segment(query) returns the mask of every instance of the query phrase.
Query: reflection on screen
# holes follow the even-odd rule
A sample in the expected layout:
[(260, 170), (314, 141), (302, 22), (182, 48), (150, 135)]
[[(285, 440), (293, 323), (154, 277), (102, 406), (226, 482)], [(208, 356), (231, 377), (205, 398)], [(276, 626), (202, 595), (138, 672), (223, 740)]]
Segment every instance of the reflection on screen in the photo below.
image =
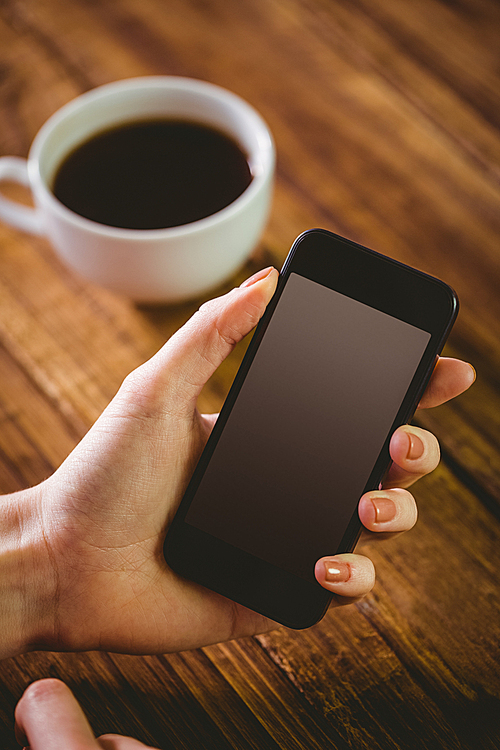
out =
[(360, 497), (431, 335), (430, 334), (294, 273), (290, 277), (185, 519), (188, 523), (262, 559), (310, 580), (317, 558), (335, 552)]

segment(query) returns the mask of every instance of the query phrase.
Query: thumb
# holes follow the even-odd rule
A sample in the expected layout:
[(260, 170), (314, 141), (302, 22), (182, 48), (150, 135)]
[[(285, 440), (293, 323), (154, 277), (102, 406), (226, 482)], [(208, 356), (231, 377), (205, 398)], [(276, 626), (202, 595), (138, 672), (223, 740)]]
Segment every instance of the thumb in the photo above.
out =
[(260, 271), (224, 296), (206, 302), (169, 340), (157, 354), (140, 368), (141, 374), (146, 380), (150, 397), (156, 393), (170, 412), (192, 413), (193, 407), (204, 385), (238, 342), (257, 325), (276, 288), (279, 273), (271, 267)]

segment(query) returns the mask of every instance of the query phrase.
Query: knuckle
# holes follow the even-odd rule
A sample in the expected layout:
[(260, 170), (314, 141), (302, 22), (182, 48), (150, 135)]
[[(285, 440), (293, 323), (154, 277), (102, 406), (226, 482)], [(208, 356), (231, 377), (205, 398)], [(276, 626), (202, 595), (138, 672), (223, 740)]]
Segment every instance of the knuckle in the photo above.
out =
[[(221, 344), (224, 348), (234, 346), (241, 338), (236, 327), (230, 323), (227, 315), (225, 315), (225, 307), (221, 305), (221, 298), (217, 298), (205, 302), (193, 316), (193, 321), (201, 325), (210, 327), (212, 335), (209, 344), (210, 348)], [(232, 292), (230, 292), (227, 297), (231, 296)]]
[(217, 318), (214, 324), (214, 330), (217, 338), (224, 347), (233, 347), (241, 338), (240, 334), (236, 327), (234, 327), (227, 321), (223, 319)]

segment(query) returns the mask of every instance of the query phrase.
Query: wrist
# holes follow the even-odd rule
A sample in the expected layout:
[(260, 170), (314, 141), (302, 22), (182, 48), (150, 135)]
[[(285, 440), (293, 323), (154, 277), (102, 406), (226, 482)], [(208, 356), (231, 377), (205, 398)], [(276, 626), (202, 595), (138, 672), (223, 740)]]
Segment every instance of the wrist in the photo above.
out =
[(43, 491), (43, 484), (1, 498), (0, 531), (0, 660), (42, 647), (50, 638), (53, 629), (56, 586), (54, 572), (50, 559), (43, 529), (41, 508)]

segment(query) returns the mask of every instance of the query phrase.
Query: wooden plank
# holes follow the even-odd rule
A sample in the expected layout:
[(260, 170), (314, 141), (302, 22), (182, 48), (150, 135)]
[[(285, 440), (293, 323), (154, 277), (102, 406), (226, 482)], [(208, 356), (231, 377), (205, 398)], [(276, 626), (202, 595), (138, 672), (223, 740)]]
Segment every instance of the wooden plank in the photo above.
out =
[[(130, 683), (110, 656), (103, 654), (49, 654), (39, 653), (8, 660), (3, 663), (4, 671), (3, 704), (11, 705), (12, 711), (25, 686), (35, 680), (47, 676), (58, 677), (71, 687), (80, 702), (96, 734), (116, 731), (169, 750), (185, 750), (196, 746), (205, 733), (209, 734), (213, 729), (216, 737), (218, 732), (199, 708), (185, 699), (188, 690), (169, 671), (160, 667), (161, 683), (154, 675), (147, 662), (140, 657), (133, 657), (134, 677)], [(14, 743), (6, 744), (13, 734), (4, 728), (2, 747), (16, 747)], [(209, 742), (206, 747), (215, 748), (215, 744)], [(228, 745), (221, 744), (222, 749)]]
[[(496, 243), (498, 232), (498, 187), (471, 162), (444, 131), (439, 131), (419, 109), (405, 98), (375, 70), (367, 69), (365, 60), (356, 63), (343, 47), (339, 51), (304, 24), (303, 6), (287, 4), (285, 13), (279, 3), (259, 4), (241, 25), (238, 16), (216, 2), (206, 13), (188, 4), (169, 3), (169, 14), (156, 0), (146, 0), (142, 4), (92, 7), (109, 33), (126, 45), (134, 33), (139, 61), (147, 48), (158, 50), (155, 61), (149, 59), (149, 72), (168, 72), (168, 59), (185, 60), (185, 72), (217, 80), (251, 99), (267, 116), (276, 135), (280, 157), (280, 174), (298, 184), (302, 198), (305, 193), (314, 208), (310, 221), (319, 216), (336, 230), (338, 221), (353, 237), (443, 277), (457, 287), (464, 303), (463, 321), (488, 349), (498, 331), (497, 283), (499, 270)], [(54, 3), (49, 14), (42, 5), (31, 11), (32, 22), (42, 26), (45, 34), (63, 39), (74, 50), (71, 33)], [(80, 5), (75, 30), (94, 46), (103, 28), (83, 19)], [(233, 64), (221, 70), (220, 57), (199, 54), (193, 63), (192, 51), (203, 52), (221, 43), (222, 35)], [(252, 59), (266, 63), (267, 72), (258, 68), (252, 77), (241, 77), (251, 48)], [(480, 286), (491, 303), (485, 311), (471, 290)], [(294, 62), (298, 69), (291, 80), (285, 74)], [(289, 235), (278, 237), (279, 246), (288, 246)], [(212, 14), (217, 19), (207, 26), (200, 23)], [(165, 50), (165, 70), (159, 56), (160, 47)], [(265, 42), (259, 24), (266, 24)], [(365, 177), (370, 163), (370, 181)], [(462, 284), (465, 272), (469, 283)]]
[(0, 492), (6, 493), (39, 483), (53, 472), (74, 446), (78, 438), (74, 431), (53, 409), (52, 405), (4, 350), (0, 347), (0, 453), (2, 465), (10, 470), (15, 479), (0, 481)]
[[(375, 561), (378, 579), (373, 593), (353, 608), (330, 611), (321, 624), (299, 635), (284, 630), (258, 638), (309, 699), (330, 718), (342, 716), (342, 728), (355, 747), (380, 747), (495, 748), (500, 734), (500, 678), (498, 656), (500, 617), (498, 597), (500, 525), (444, 467), (418, 485), (420, 519), (415, 530), (396, 539), (359, 547)], [(360, 624), (359, 615), (367, 619)]]
[[(500, 511), (500, 400), (498, 375), (492, 372), (489, 364), (481, 354), (458, 340), (458, 347), (450, 345), (444, 350), (447, 355), (459, 357), (474, 363), (477, 371), (477, 380), (469, 391), (453, 401), (434, 409), (417, 412), (414, 422), (434, 433), (440, 441), (444, 462), (449, 464), (453, 471), (459, 472), (462, 480), (469, 484), (480, 500), (499, 517)], [(457, 342), (458, 337), (453, 339), (453, 345)]]
[[(495, 220), (498, 191), (456, 152), (456, 144), (434, 130), (423, 114), (412, 107), (374, 71), (366, 71), (365, 65), (354, 68), (352, 61), (336, 53), (303, 24), (300, 8), (285, 16), (274, 13), (267, 27), (275, 42), (271, 50), (259, 50), (259, 22), (270, 19), (262, 7), (253, 28), (245, 25), (245, 33), (254, 32), (257, 56), (268, 60), (276, 74), (284, 72), (292, 54), (311, 57), (308, 65), (282, 87), (275, 111), (270, 111), (266, 90), (241, 91), (242, 49), (246, 51), (232, 15), (220, 9), (216, 25), (208, 27), (214, 45), (222, 32), (228, 37), (235, 63), (220, 82), (253, 98), (271, 118), (281, 153), (281, 174), (293, 176), (301, 191), (298, 202), (307, 194), (312, 207), (307, 225), (326, 222), (335, 230), (338, 223), (353, 236), (446, 278), (459, 287), (466, 309), (463, 325), (470, 327), (470, 337), (479, 336), (487, 349), (497, 332), (496, 283), (498, 276), (496, 241), (499, 220)], [(143, 37), (148, 34), (149, 47), (161, 44), (175, 50), (175, 57), (180, 60), (188, 31), (192, 46), (201, 45), (201, 24), (193, 24), (197, 13), (191, 8), (171, 6), (168, 17), (150, 0), (141, 7), (102, 9), (104, 23), (113, 25), (113, 33), (125, 35), (137, 24)], [(475, 259), (466, 272), (474, 275), (467, 287), (481, 286), (493, 301), (485, 319), (483, 308), (467, 288), (461, 289), (466, 258)], [(49, 33), (65, 38), (67, 20), (61, 29), (48, 28), (47, 23), (59, 24), (62, 12), (40, 17), (31, 11), (31, 17)], [(210, 59), (202, 58), (196, 74), (214, 78), (221, 71), (210, 68)], [(271, 243), (283, 254), (293, 235), (281, 232)], [(378, 186), (376, 192), (364, 177), (367, 162)], [(300, 48), (281, 43), (297, 36), (300, 27)], [(83, 19), (78, 14), (78, 38), (85, 34)], [(475, 247), (465, 246), (463, 237), (474, 238)], [(437, 253), (437, 245), (450, 247), (450, 253)], [(65, 55), (75, 48), (69, 35)], [(293, 102), (309, 102), (300, 112)], [(447, 169), (434, 166), (437, 156)], [(178, 18), (185, 14), (184, 24), (171, 22)], [(86, 36), (90, 44), (90, 14)], [(336, 70), (335, 80), (324, 71)], [(473, 200), (473, 211), (463, 211)], [(96, 39), (96, 28), (92, 23), (92, 39)], [(203, 26), (205, 45), (208, 30)]]
[(5, 3), (0, 10), (0, 112), (2, 124), (0, 131), (0, 154), (26, 156), (31, 142), (44, 121), (56, 110), (80, 92), (51, 51), (31, 32), (25, 28), (20, 17), (16, 12), (14, 3)]
[[(231, 745), (246, 750), (246, 749), (259, 750), (264, 747), (276, 749), (281, 746), (275, 742), (260, 721), (233, 689), (202, 649), (180, 654), (172, 654), (162, 658), (162, 662), (167, 661), (169, 669), (173, 670), (188, 688), (194, 699), (207, 713), (223, 735)], [(268, 663), (269, 672), (273, 670), (273, 665)]]
[[(33, 241), (0, 226), (0, 243), (3, 247), (0, 262), (0, 341), (13, 358), (17, 360), (36, 385), (67, 419), (80, 437), (99, 415), (128, 373), (156, 352), (164, 342), (194, 313), (205, 298), (173, 307), (138, 307), (72, 276), (58, 261), (43, 240)], [(218, 410), (246, 347), (246, 341), (225, 362), (200, 399), (200, 409), (207, 411)], [(261, 266), (253, 261), (214, 293), (223, 294)]]
[(294, 750), (319, 750), (323, 748), (340, 750), (349, 746), (343, 739), (337, 726), (323, 721), (320, 712), (314, 710), (297, 692), (284, 675), (270, 669), (269, 660), (266, 654), (247, 638), (228, 644), (220, 644), (204, 650), (232, 687), (264, 726), (279, 747)]
[[(81, 299), (81, 305), (74, 305), (72, 295), (66, 292), (60, 279), (52, 275), (49, 280), (41, 256), (34, 251), (30, 254), (29, 273), (23, 273), (16, 261), (8, 264), (6, 256), (2, 266), (2, 277), (0, 281), (0, 313), (3, 345), (22, 365), (41, 389), (50, 396), (60, 410), (81, 434), (96, 419), (117, 388), (121, 379), (130, 368), (131, 360), (119, 362), (119, 342), (106, 325), (86, 326), (78, 313), (88, 318), (92, 316)], [(68, 304), (68, 315), (64, 314), (64, 304)], [(4, 246), (4, 252), (8, 255), (9, 246)], [(20, 272), (21, 285), (16, 276)], [(17, 248), (11, 245), (13, 251)]]
[[(498, 114), (496, 103), (498, 86), (497, 74), (500, 15), (496, 2), (454, 3), (453, 9), (441, 3), (427, 2), (413, 3), (410, 13), (395, 4), (356, 2), (330, 2), (319, 0), (314, 3), (303, 3), (304, 22), (321, 38), (342, 46), (346, 55), (373, 70), (397, 90), (402, 97), (420, 110), (438, 130), (444, 129), (454, 141), (457, 148), (465, 152), (481, 171), (487, 172), (494, 181), (500, 176), (500, 146), (495, 122), (489, 121)], [(470, 87), (474, 102), (463, 91), (464, 83), (472, 74), (474, 82)], [(445, 44), (442, 33), (443, 27), (448, 30)]]
[[(493, 96), (497, 88), (498, 5), (487, 2), (446, 4), (419, 0), (409, 8), (389, 2), (276, 0), (238, 3), (146, 0), (103, 4), (9, 0), (0, 9), (0, 117), (0, 153), (25, 154), (35, 132), (49, 114), (82, 90), (116, 78), (154, 73), (189, 74), (222, 83), (252, 101), (268, 119), (278, 142), (279, 164), (275, 204), (265, 238), (248, 269), (280, 262), (298, 231), (320, 224), (441, 276), (456, 285), (464, 306), (449, 352), (472, 360), (479, 380), (470, 393), (446, 407), (418, 415), (420, 423), (435, 430), (452, 459), (491, 500), (499, 490), (499, 367), (498, 141)], [(415, 531), (371, 550), (378, 569), (375, 593), (356, 607), (331, 613), (321, 625), (303, 634), (281, 630), (259, 639), (161, 658), (31, 654), (2, 664), (0, 720), (3, 747), (16, 747), (11, 728), (14, 703), (29, 680), (52, 673), (65, 678), (76, 690), (100, 732), (114, 727), (164, 747), (370, 747), (495, 747), (498, 741), (498, 524), (445, 466), (417, 487), (422, 517)], [(137, 307), (72, 277), (53, 256), (46, 243), (1, 228), (0, 271), (0, 396), (4, 431), (0, 439), (0, 480), (9, 490), (42, 478), (95, 419), (129, 370), (153, 352), (196, 308), (200, 300), (173, 309)], [(241, 346), (204, 391), (203, 408), (217, 410), (242, 352)]]
[[(470, 419), (463, 419), (461, 423), (460, 419), (456, 419), (455, 412), (452, 422), (453, 429), (448, 432), (452, 436), (457, 434), (456, 422), (459, 421), (465, 434), (469, 435), (467, 442), (468, 448), (473, 455), (473, 461), (468, 456), (464, 461), (462, 452), (460, 456), (454, 448), (455, 443), (448, 441), (447, 450), (454, 450), (454, 457), (458, 459), (462, 465), (466, 465), (469, 469), (472, 468), (476, 480), (482, 479), (488, 483), (488, 488), (491, 494), (495, 495), (498, 488), (498, 475), (492, 483), (490, 476), (492, 472), (495, 473), (495, 465), (499, 465), (494, 459), (496, 454), (498, 442), (498, 432), (494, 423), (487, 432), (486, 436), (481, 435), (479, 429), (476, 438), (471, 440), (469, 430)], [(224, 393), (227, 389), (227, 378), (226, 373), (230, 369), (226, 367), (224, 373), (221, 372), (206, 391), (207, 395), (204, 408), (217, 408), (219, 400), (216, 395)], [(279, 244), (279, 236), (285, 235), (285, 223), (282, 219), (279, 223), (279, 230), (277, 234), (274, 234), (272, 224), (267, 236), (272, 240), (270, 245), (273, 249), (270, 257), (276, 257), (278, 265), (285, 252), (283, 246)], [(284, 210), (289, 207), (284, 205), (285, 201), (284, 196), (286, 192), (285, 189), (278, 186), (277, 207), (279, 214), (286, 217), (287, 226), (293, 225), (292, 218), (295, 218), (295, 205), (290, 206), (289, 211)], [(297, 228), (294, 232), (309, 225), (317, 222), (314, 220), (317, 215), (325, 215), (320, 205), (318, 204), (311, 207), (309, 213), (302, 208), (302, 215), (301, 220), (302, 226), (297, 222)], [(470, 342), (475, 341), (474, 330), (475, 325), (477, 328), (479, 318), (475, 316), (477, 319), (474, 323), (469, 325), (470, 321), (460, 321), (459, 326), (461, 326), (458, 336), (463, 340)], [(485, 335), (489, 343), (493, 344), (493, 340), (497, 335), (496, 330), (492, 330), (487, 323), (484, 326), (481, 322), (483, 340)], [(498, 403), (498, 397), (496, 393), (496, 387), (494, 382), (490, 380), (488, 386), (489, 394), (488, 403)], [(297, 22), (295, 16), (291, 21), (289, 17), (286, 17), (286, 23), (280, 18), (281, 25), (274, 31), (275, 35), (279, 33), (283, 34), (283, 28), (289, 30), (292, 22)], [(386, 47), (392, 50), (393, 57), (390, 59), (393, 63), (393, 67), (397, 67), (394, 62), (399, 59), (405, 59), (403, 55), (399, 54), (397, 49), (385, 40)], [(36, 25), (33, 20), (40, 21), (39, 16), (33, 17), (33, 10), (31, 10), (31, 15), (27, 14), (31, 24), (24, 20), (25, 27), (33, 30)], [(169, 314), (163, 318), (169, 321), (166, 331), (164, 324), (162, 327), (162, 334), (169, 336), (174, 327), (171, 322)], [(64, 33), (71, 33), (67, 26), (67, 20), (60, 21), (56, 21), (63, 23), (63, 27), (57, 30), (63, 32), (60, 37), (65, 38)], [(50, 32), (53, 30), (42, 24), (40, 26), (43, 32), (42, 38), (50, 38)], [(477, 406), (474, 398), (472, 406), (468, 411), (467, 417), (470, 417), (473, 412), (477, 415)], [(430, 419), (426, 415), (424, 419), (424, 423), (439, 426), (439, 417), (437, 421)], [(74, 29), (78, 27), (80, 35), (82, 26), (85, 27), (85, 23), (83, 23), (83, 17), (78, 16), (79, 25), (75, 25)], [(119, 28), (123, 29), (128, 26), (123, 19), (119, 22), (114, 22)], [(496, 286), (497, 278), (496, 273), (490, 274), (493, 286)], [(230, 24), (234, 23), (230, 15), (225, 14), (226, 24)], [(294, 146), (297, 144), (290, 144), (290, 148), (286, 149), (291, 153), (296, 153)], [(487, 425), (490, 420), (489, 414), (484, 414), (485, 420), (482, 424)], [(18, 13), (16, 20), (16, 25), (20, 23), (24, 17)], [(187, 33), (186, 29), (191, 28), (191, 23), (185, 25), (183, 33)], [(107, 399), (102, 399), (96, 402), (102, 406)], [(67, 49), (65, 48), (64, 54), (69, 56), (69, 42)], [(301, 22), (304, 20), (305, 16), (300, 14), (298, 17)], [(14, 268), (17, 275), (20, 271), (19, 265)], [(346, 19), (345, 12), (341, 19), (345, 25)], [(477, 357), (481, 357), (481, 351), (478, 351), (476, 346)], [(491, 411), (492, 414), (498, 413), (495, 407)], [(23, 7), (26, 16), (26, 6), (16, 6), (16, 8)], [(428, 75), (426, 80), (428, 84), (432, 76)], [(303, 162), (307, 162), (307, 155), (304, 154)], [(65, 14), (57, 14), (57, 20)], [(479, 460), (475, 454), (480, 452)], [(472, 290), (476, 284), (470, 284)], [(495, 346), (493, 350), (495, 352), (499, 348)], [(317, 27), (312, 30), (317, 34)], [(162, 28), (162, 32), (167, 33), (167, 30)], [(373, 31), (371, 39), (376, 36)], [(478, 393), (478, 386), (476, 386), (475, 392)], [(464, 445), (464, 439), (461, 439), (461, 444)], [(277, 26), (275, 18), (273, 26)], [(87, 19), (87, 27), (91, 21)], [(473, 467), (477, 466), (481, 467), (477, 470)], [(180, 9), (177, 9), (177, 13), (180, 15)], [(324, 23), (324, 13), (321, 18)], [(183, 319), (178, 319), (179, 325)], [(491, 441), (494, 435), (496, 436), (495, 440)], [(479, 452), (477, 446), (482, 446)], [(341, 6), (336, 5), (335, 8), (341, 8)], [(148, 322), (151, 322), (151, 317), (149, 316)], [(311, 25), (310, 16), (309, 18), (309, 26)], [(460, 355), (460, 346), (457, 350)], [(188, 309), (190, 311), (195, 308), (192, 307)], [(49, 20), (53, 17), (49, 14)], [(212, 28), (212, 34), (216, 33)], [(59, 49), (59, 55), (63, 54)], [(467, 232), (467, 236), (471, 234), (471, 232)], [(484, 311), (484, 305), (480, 308)], [(474, 362), (478, 364), (475, 357)], [(95, 414), (100, 410), (97, 408)], [(129, 14), (133, 11), (129, 9)], [(196, 12), (191, 9), (191, 13)], [(322, 54), (327, 54), (323, 50)], [(459, 412), (461, 407), (457, 407)], [(193, 15), (191, 20), (195, 19)], [(90, 39), (90, 33), (87, 38)], [(108, 16), (106, 17), (110, 23)], [(77, 64), (73, 62), (73, 66)], [(284, 132), (282, 128), (280, 132)], [(186, 309), (186, 317), (188, 311)], [(92, 421), (91, 417), (88, 421)], [(49, 22), (46, 19), (46, 24)], [(70, 67), (71, 71), (74, 68)], [(66, 282), (69, 277), (66, 277)], [(485, 403), (484, 398), (482, 403)], [(491, 267), (488, 272), (492, 270)], [(294, 11), (298, 13), (300, 11)], [(454, 339), (452, 340), (455, 344)], [(94, 38), (94, 33), (92, 38)], [(345, 100), (345, 92), (344, 97)]]
[(98, 654), (31, 654), (2, 662), (0, 721), (0, 740), (4, 750), (15, 748), (10, 716), (25, 687), (34, 680), (47, 676), (58, 677), (69, 685), (81, 703), (96, 734), (113, 731), (125, 733), (162, 748), (180, 750), (201, 747), (205, 750), (223, 750), (228, 747), (243, 750), (314, 750), (321, 747), (327, 750), (344, 750), (347, 746), (332, 727), (306, 701), (256, 643), (250, 639), (218, 647), (162, 657), (146, 657)]
[[(372, 3), (365, 0), (358, 0), (352, 5), (360, 9), (381, 28), (404, 47), (407, 55), (429, 68), (460, 96), (463, 102), (482, 114), (484, 120), (495, 128), (500, 124), (498, 106), (498, 78), (500, 11), (498, 4), (489, 0), (481, 0), (477, 2), (445, 4), (428, 0), (416, 0), (408, 10), (398, 3), (376, 2)], [(443, 29), (446, 29), (446, 40), (443, 39)], [(489, 162), (492, 155), (488, 153)]]

